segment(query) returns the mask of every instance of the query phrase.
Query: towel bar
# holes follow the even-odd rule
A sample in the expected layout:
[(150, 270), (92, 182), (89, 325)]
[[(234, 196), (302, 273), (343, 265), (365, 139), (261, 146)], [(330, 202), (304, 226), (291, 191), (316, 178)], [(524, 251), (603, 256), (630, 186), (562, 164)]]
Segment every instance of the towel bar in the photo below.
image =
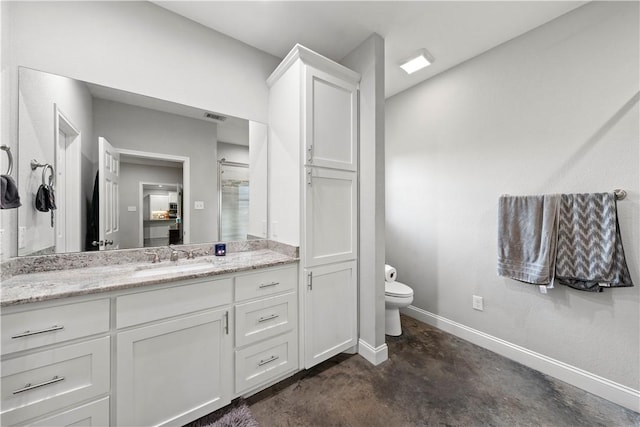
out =
[(8, 166), (7, 170), (6, 175), (11, 175), (13, 166), (13, 159), (11, 151), (9, 146), (5, 145), (0, 145), (0, 149), (6, 152), (8, 157)]
[(55, 178), (55, 171), (52, 165), (48, 163), (42, 164), (36, 160), (32, 160), (30, 164), (33, 171), (40, 167), (44, 168), (42, 174), (42, 185), (46, 185), (46, 174), (47, 170), (50, 170), (49, 182), (49, 186), (53, 186)]
[[(613, 189), (614, 196), (616, 200), (622, 200), (626, 198), (627, 194), (627, 193), (625, 190), (621, 189), (615, 189), (614, 191)], [(507, 197), (510, 195), (508, 194), (502, 194), (503, 197)]]
[(623, 200), (626, 196), (627, 194), (625, 190), (620, 189), (616, 189), (612, 192), (614, 192), (615, 198), (617, 200)]

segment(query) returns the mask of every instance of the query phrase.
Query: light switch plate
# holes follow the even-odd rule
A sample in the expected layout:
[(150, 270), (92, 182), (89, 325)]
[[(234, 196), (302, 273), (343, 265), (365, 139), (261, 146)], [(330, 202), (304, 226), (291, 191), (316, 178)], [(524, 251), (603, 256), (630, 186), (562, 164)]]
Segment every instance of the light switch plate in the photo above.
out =
[(194, 209), (199, 210), (205, 209), (204, 208), (204, 202), (202, 201), (195, 201), (194, 204)]
[(128, 206), (127, 209), (130, 212), (136, 212), (137, 210), (137, 206)]

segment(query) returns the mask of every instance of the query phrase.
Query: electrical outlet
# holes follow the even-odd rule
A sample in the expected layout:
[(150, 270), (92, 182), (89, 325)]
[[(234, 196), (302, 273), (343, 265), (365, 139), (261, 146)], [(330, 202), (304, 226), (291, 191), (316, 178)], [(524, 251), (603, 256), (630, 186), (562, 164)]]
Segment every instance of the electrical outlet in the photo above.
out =
[(194, 209), (199, 210), (205, 209), (204, 208), (204, 201), (195, 201), (194, 204)]
[(475, 295), (473, 295), (473, 309), (481, 311), (483, 311), (483, 297)]

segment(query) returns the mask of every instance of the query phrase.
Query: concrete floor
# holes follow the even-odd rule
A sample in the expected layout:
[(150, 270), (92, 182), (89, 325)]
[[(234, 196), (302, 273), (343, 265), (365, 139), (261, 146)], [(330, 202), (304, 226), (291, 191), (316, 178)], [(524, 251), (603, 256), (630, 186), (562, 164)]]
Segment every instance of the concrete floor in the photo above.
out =
[(640, 414), (633, 412), (420, 322), (403, 316), (403, 336), (387, 338), (390, 359), (378, 366), (373, 366), (358, 355), (339, 355), (247, 399), (252, 413), (262, 427), (277, 426), (425, 426), (445, 425), (466, 426), (640, 426)]

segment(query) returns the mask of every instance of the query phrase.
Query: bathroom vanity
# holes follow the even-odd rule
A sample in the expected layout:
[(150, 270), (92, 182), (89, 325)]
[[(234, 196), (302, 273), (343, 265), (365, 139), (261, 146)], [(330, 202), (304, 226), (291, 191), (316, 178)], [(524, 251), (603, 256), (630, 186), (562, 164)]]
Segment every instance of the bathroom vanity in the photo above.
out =
[(82, 421), (94, 425), (183, 425), (226, 405), (237, 396), (249, 394), (285, 378), (298, 370), (298, 267), (296, 258), (270, 249), (259, 249), (229, 254), (225, 257), (204, 257), (172, 263), (134, 263), (24, 274), (3, 280), (2, 309), (2, 425), (67, 425)]
[[(12, 259), (13, 276), (2, 280), (2, 425), (67, 425), (81, 422), (96, 425), (183, 425), (228, 404), (235, 396), (246, 396), (345, 351), (355, 352), (358, 345), (358, 95), (360, 75), (297, 44), (269, 78), (268, 171), (266, 167), (266, 127), (249, 123), (250, 134), (257, 134), (262, 162), (252, 162), (267, 186), (261, 201), (254, 236), (270, 236), (291, 246), (264, 240), (248, 240), (240, 251), (228, 247), (227, 257), (204, 257), (152, 264), (145, 249), (107, 250), (119, 246), (102, 234), (103, 224), (115, 230), (124, 225), (115, 211), (100, 216), (99, 252), (65, 254), (48, 240), (41, 245), (59, 254)], [(188, 228), (197, 221), (188, 215), (188, 206), (204, 210), (209, 200), (191, 201), (188, 169), (193, 161), (194, 175), (201, 177), (208, 166), (195, 163), (207, 157), (198, 149), (187, 147), (182, 170), (185, 202), (181, 226), (185, 244), (190, 242)], [(131, 206), (114, 200), (110, 206), (128, 207), (122, 216), (135, 214), (143, 224), (134, 200)], [(119, 147), (118, 155), (157, 157), (139, 151)], [(22, 75), (56, 80), (60, 78), (24, 69)], [(210, 241), (210, 227), (200, 227), (197, 241)], [(18, 221), (18, 230), (35, 231), (35, 225)], [(140, 233), (141, 225), (137, 231), (119, 231), (120, 238)], [(121, 162), (111, 161), (112, 170), (120, 170)], [(49, 237), (53, 236), (49, 222), (43, 225)], [(41, 253), (30, 248), (18, 255)], [(96, 108), (107, 108), (102, 101), (95, 101)]]

